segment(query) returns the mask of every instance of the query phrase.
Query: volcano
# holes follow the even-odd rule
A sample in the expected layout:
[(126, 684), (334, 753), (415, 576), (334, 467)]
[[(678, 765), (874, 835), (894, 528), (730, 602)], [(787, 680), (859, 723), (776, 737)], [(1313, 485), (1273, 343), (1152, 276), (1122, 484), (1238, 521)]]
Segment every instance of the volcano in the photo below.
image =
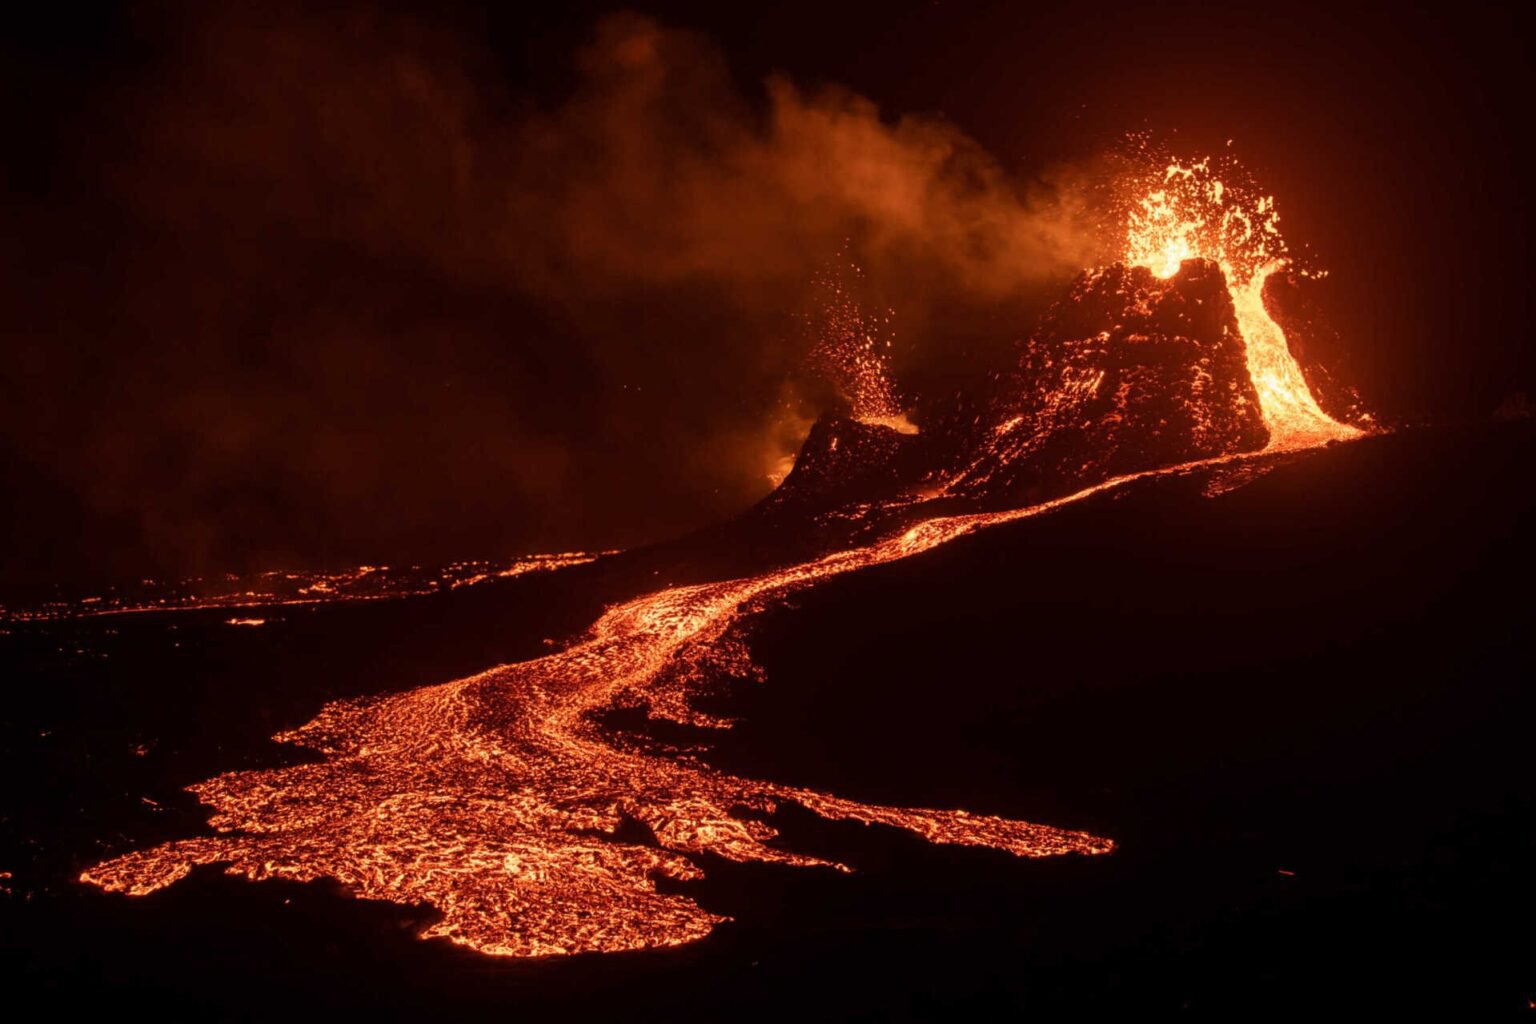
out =
[(1055, 498), (1120, 475), (1214, 457), (1262, 450), (1269, 441), (1257, 394), (1247, 372), (1244, 343), (1223, 271), (1211, 261), (1190, 259), (1171, 278), (1157, 278), (1149, 269), (1118, 264), (1082, 274), (1027, 340), (1018, 365), (996, 374), (987, 393), (939, 416), (917, 436), (844, 417), (823, 417), (813, 428), (786, 480), (761, 506), (764, 513), (808, 512), (893, 503), (940, 494), (977, 508), (1015, 506)]
[[(1081, 273), (978, 393), (905, 412), (858, 312), (840, 306), (838, 338), (856, 349), (820, 355), (858, 384), (847, 414), (818, 418), (783, 483), (741, 517), (675, 541), (621, 553), (527, 557), (494, 572), (450, 573), (356, 602), (332, 581), (229, 619), (229, 596), (137, 618), (21, 616), (7, 639), (15, 664), (37, 681), (8, 750), (46, 761), (57, 728), (117, 747), (77, 782), (91, 827), (32, 806), (7, 850), (27, 898), (71, 914), (158, 936), (112, 956), (156, 956), (171, 990), (198, 905), (221, 901), (278, 932), (269, 897), (235, 887), (245, 879), (337, 934), (365, 916), (389, 924), (343, 967), (423, 957), (447, 980), (487, 959), (552, 961), (665, 956), (678, 947), (767, 949), (796, 976), (818, 975), (816, 935), (915, 928), (917, 943), (846, 967), (868, 989), (877, 960), (953, 979), (1009, 950), (1075, 950), (1083, 983), (1058, 1003), (1122, 1003), (1120, 984), (1159, 973), (1133, 950), (1148, 929), (1170, 950), (1185, 942), (1162, 888), (1167, 879), (1198, 920), (1199, 996), (1223, 1005), (1222, 914), (1239, 907), (1238, 940), (1252, 944), (1279, 903), (1289, 939), (1362, 918), (1329, 906), (1352, 870), (1384, 872), (1438, 901), (1463, 899), (1467, 878), (1433, 879), (1384, 857), (1450, 840), (1470, 867), (1487, 855), (1456, 814), (1515, 828), (1487, 802), (1532, 799), (1505, 707), (1529, 701), (1485, 665), (1477, 694), (1430, 691), (1386, 727), (1375, 717), (1399, 678), (1450, 677), (1463, 655), (1530, 662), (1519, 610), (1496, 598), (1529, 558), (1529, 423), (1430, 433), (1373, 433), (1307, 304), (1304, 278), (1280, 278), (1282, 249), (1264, 202), (1235, 220), (1204, 164), (1164, 173), (1204, 206), (1189, 214), (1164, 190), (1148, 197), (1123, 260)], [(179, 703), (189, 687), (218, 687), (226, 717), (212, 735), (197, 710), (172, 721), (64, 652), (112, 657)], [(1462, 789), (1421, 819), (1414, 795), (1427, 777), (1446, 778), (1448, 750)], [(953, 899), (990, 952), (944, 950)], [(1388, 921), (1370, 931), (1395, 971), (1407, 936)], [(1033, 963), (1009, 1003), (1052, 1005)], [(170, 635), (203, 653), (179, 672), (161, 670)], [(1463, 530), (1443, 495), (1475, 496), (1480, 531)], [(209, 982), (222, 998), (260, 986), (232, 966)], [(465, 998), (493, 1001), (515, 975), (484, 973)], [(1482, 944), (1480, 963), (1503, 978), (1506, 950)], [(389, 583), (370, 566), (334, 581)], [(1318, 896), (1277, 888), (1316, 874)], [(1444, 913), (1426, 919), (1456, 935), (1466, 921)], [(1031, 942), (1029, 920), (1066, 944)], [(39, 969), (68, 985), (68, 964)], [(1325, 792), (1298, 790), (1314, 769)], [(1528, 884), (1494, 873), (1526, 899)]]
[[(891, 426), (888, 401), (878, 423), (825, 419), (816, 423), (792, 472), (762, 504), (715, 536), (729, 546), (766, 551), (764, 528), (797, 537), (799, 560), (771, 556), (744, 575), (664, 588), (610, 605), (586, 631), (544, 656), (376, 700), (332, 702), (310, 721), (275, 738), (319, 759), (272, 769), (224, 773), (192, 787), (215, 832), (113, 857), (82, 872), (79, 880), (113, 892), (148, 896), (207, 864), (258, 881), (336, 879), (361, 897), (434, 907), (442, 917), (421, 931), (485, 953), (529, 957), (661, 947), (699, 941), (726, 919), (675, 886), (706, 878), (698, 858), (849, 870), (847, 861), (787, 847), (773, 817), (794, 806), (826, 820), (894, 828), (941, 845), (985, 847), (1026, 858), (1110, 853), (1108, 837), (962, 809), (882, 805), (723, 771), (663, 742), (654, 730), (682, 730), (703, 750), (733, 723), (708, 705), (761, 675), (748, 646), (752, 622), (767, 610), (840, 576), (912, 558), (974, 532), (1044, 515), (1153, 478), (1235, 467), (1274, 445), (1254, 376), (1254, 326), (1241, 326), (1224, 267), (1188, 258), (1168, 277), (1122, 263), (1082, 274), (1031, 335), (1017, 366), (996, 375), (978, 416), (914, 434)], [(839, 336), (862, 346), (867, 334), (850, 329)]]
[(666, 742), (656, 730), (680, 732), (702, 750), (733, 722), (709, 706), (762, 674), (748, 648), (752, 622), (764, 612), (836, 577), (908, 559), (980, 530), (1044, 515), (1156, 477), (1196, 474), (1263, 452), (1271, 439), (1250, 370), (1252, 344), (1240, 325), (1222, 266), (1192, 258), (1164, 279), (1144, 267), (1113, 266), (1082, 275), (1026, 344), (1019, 365), (999, 375), (972, 422), (913, 434), (883, 424), (824, 419), (814, 426), (793, 472), (759, 507), (715, 536), (734, 548), (767, 549), (754, 535), (771, 528), (815, 545), (796, 561), (770, 557), (745, 575), (669, 587), (612, 604), (586, 631), (544, 656), (376, 700), (332, 702), (312, 720), (275, 738), (318, 759), (282, 767), (222, 774), (192, 787), (215, 832), (117, 856), (83, 871), (82, 882), (139, 897), (161, 890), (207, 864), (255, 880), (337, 880), (364, 898), (431, 906), (442, 916), (421, 932), (488, 953), (523, 957), (642, 949), (699, 941), (726, 919), (677, 886), (706, 879), (699, 858), (849, 870), (847, 860), (791, 848), (774, 818), (793, 806), (823, 819), (896, 829), (937, 844), (991, 848), (1025, 858), (1108, 853), (1115, 845), (1104, 836), (960, 809), (859, 802), (823, 791), (725, 772)]

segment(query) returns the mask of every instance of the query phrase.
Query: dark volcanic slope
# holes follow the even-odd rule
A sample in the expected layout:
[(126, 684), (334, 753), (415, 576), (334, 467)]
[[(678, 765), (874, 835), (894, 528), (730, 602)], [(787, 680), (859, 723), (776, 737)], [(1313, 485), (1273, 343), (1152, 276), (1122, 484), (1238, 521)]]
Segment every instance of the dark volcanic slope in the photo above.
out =
[(756, 512), (775, 518), (823, 512), (898, 494), (915, 483), (927, 469), (918, 439), (883, 425), (865, 423), (839, 416), (824, 415), (813, 424), (792, 469), (779, 486), (759, 504)]
[(995, 499), (1031, 495), (1053, 496), (1122, 473), (1263, 447), (1268, 437), (1245, 361), (1244, 345), (1222, 270), (1206, 260), (1188, 260), (1173, 278), (1159, 280), (1147, 268), (1116, 265), (1081, 274), (1067, 296), (1053, 306), (1027, 343), (1017, 372), (1004, 376), (978, 433), (970, 435), (964, 470), (954, 490)]

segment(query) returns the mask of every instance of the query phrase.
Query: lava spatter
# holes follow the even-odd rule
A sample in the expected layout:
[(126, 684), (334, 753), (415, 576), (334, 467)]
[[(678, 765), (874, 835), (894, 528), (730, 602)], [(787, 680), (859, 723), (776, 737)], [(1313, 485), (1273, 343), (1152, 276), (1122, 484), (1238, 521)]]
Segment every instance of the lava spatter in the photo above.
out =
[(884, 426), (904, 434), (916, 433), (916, 428), (906, 416), (893, 379), (891, 364), (894, 310), (870, 310), (857, 296), (865, 271), (845, 253), (816, 279), (818, 305), (809, 319), (814, 341), (810, 360), (826, 376), (848, 402), (854, 419), (865, 424)]
[(1290, 261), (1274, 200), (1251, 186), (1235, 161), (1214, 168), (1211, 157), (1195, 162), (1170, 161), (1158, 172), (1128, 182), (1124, 263), (1144, 267), (1160, 278), (1172, 278), (1188, 259), (1206, 259), (1223, 271), (1244, 342), (1248, 373), (1260, 402), (1271, 450), (1295, 449), (1360, 436), (1359, 429), (1336, 421), (1319, 407), (1280, 327), (1271, 316), (1264, 302), (1265, 282)]

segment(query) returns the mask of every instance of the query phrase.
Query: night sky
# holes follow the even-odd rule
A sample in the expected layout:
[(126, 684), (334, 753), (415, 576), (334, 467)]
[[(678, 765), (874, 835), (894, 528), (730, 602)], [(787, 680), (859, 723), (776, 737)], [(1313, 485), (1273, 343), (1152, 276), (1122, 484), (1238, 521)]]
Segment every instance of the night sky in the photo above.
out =
[(1290, 245), (1329, 275), (1317, 291), (1365, 403), (1387, 422), (1486, 416), (1532, 385), (1529, 52), (1519, 13), (1459, 4), (1444, 10), (1338, 12), (1267, 3), (1248, 11), (1197, 5), (880, 4), (864, 12), (821, 4), (656, 4), (621, 12), (602, 4), (559, 4), (542, 13), (461, 4), (285, 7), (45, 5), (10, 23), (1, 43), (4, 105), (0, 463), (6, 487), (0, 584), (434, 560), (626, 545), (667, 536), (736, 512), (768, 491), (767, 470), (795, 445), (826, 396), (804, 373), (813, 278), (846, 251), (864, 267), (868, 302), (894, 310), (899, 383), (911, 398), (951, 393), (996, 367), (1097, 245), (1073, 196), (1133, 130), (1187, 157), (1232, 149), (1276, 198)]

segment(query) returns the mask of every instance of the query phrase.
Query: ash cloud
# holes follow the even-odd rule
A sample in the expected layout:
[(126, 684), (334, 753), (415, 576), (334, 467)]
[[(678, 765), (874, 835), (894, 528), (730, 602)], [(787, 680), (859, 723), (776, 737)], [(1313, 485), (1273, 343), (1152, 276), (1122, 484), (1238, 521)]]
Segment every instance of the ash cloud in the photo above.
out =
[(897, 309), (902, 376), (911, 388), (948, 380), (959, 356), (937, 325), (966, 310), (1007, 308), (1090, 261), (1083, 213), (1062, 183), (1020, 184), (954, 126), (922, 115), (889, 119), (867, 100), (835, 88), (806, 91), (778, 76), (744, 91), (710, 40), (628, 14), (603, 19), (576, 58), (575, 88), (554, 101), (524, 95), (466, 33), (414, 19), (360, 12), (214, 11), (191, 7), (145, 16), (138, 29), (146, 57), (111, 70), (63, 118), (42, 194), (10, 188), (11, 242), (0, 244), (6, 278), (4, 461), (13, 494), (7, 576), (13, 579), (428, 559), (634, 543), (730, 513), (762, 494), (806, 408), (798, 376), (811, 341), (800, 326), (818, 268), (845, 249), (864, 268), (872, 299)]

